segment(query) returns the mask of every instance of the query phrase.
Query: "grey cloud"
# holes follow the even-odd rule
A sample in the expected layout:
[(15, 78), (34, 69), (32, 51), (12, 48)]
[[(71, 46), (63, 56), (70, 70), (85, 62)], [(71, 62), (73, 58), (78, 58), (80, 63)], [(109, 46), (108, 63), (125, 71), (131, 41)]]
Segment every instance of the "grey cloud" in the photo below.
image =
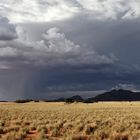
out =
[[(63, 0), (60, 1), (56, 0), (36, 0), (28, 2), (19, 0), (15, 4), (15, 0), (9, 1), (0, 1), (0, 12), (2, 16), (8, 17), (11, 22), (7, 21), (8, 27), (2, 26), (9, 30), (9, 26), (13, 26), (10, 28), (15, 28), (10, 22), (16, 23), (16, 28), (18, 38), (7, 40), (0, 40), (0, 93), (2, 97), (16, 98), (49, 98), (58, 97), (59, 95), (66, 96), (77, 94), (81, 94), (85, 97), (89, 95), (88, 91), (94, 91), (107, 90), (113, 87), (126, 88), (135, 88), (140, 89), (140, 65), (139, 58), (140, 46), (139, 48), (140, 40), (139, 42), (140, 31), (139, 27), (140, 21), (139, 19), (140, 15), (139, 0), (118, 0), (114, 1), (110, 0), (73, 0), (69, 1)], [(18, 90), (15, 89), (19, 86)], [(3, 73), (2, 71), (8, 71)]]
[[(117, 22), (107, 21), (102, 22), (96, 21), (92, 22), (82, 19), (83, 23), (81, 24), (79, 19), (71, 19), (72, 21), (61, 22), (59, 23), (54, 23), (50, 26), (44, 23), (40, 25), (32, 25), (28, 28), (34, 27), (33, 30), (35, 29), (37, 30), (30, 35), (38, 33), (37, 29), (39, 29), (43, 26), (42, 31), (40, 31), (40, 36), (44, 32), (46, 27), (51, 33), (48, 37), (48, 33), (43, 35), (44, 36), (37, 39), (42, 41), (28, 41), (28, 37), (26, 36), (26, 32), (18, 31), (18, 35), (21, 39), (10, 42), (11, 48), (14, 48), (26, 53), (27, 51), (26, 57), (18, 52), (15, 57), (11, 55), (11, 56), (3, 58), (7, 62), (11, 62), (12, 66), (16, 67), (21, 67), (21, 70), (26, 70), (24, 69), (32, 70), (34, 74), (29, 78), (25, 76), (25, 82), (23, 95), (24, 98), (31, 98), (33, 97), (38, 98), (57, 97), (55, 93), (57, 93), (61, 95), (65, 92), (71, 96), (70, 90), (76, 93), (80, 93), (76, 91), (100, 90), (104, 89), (105, 90), (111, 89), (111, 87), (114, 87), (120, 83), (125, 84), (133, 83), (135, 85), (139, 88), (139, 65), (133, 63), (138, 63), (137, 59), (139, 55), (139, 44), (137, 41), (137, 45), (133, 45), (133, 42), (135, 42), (135, 37), (133, 38), (134, 35), (138, 37), (139, 33), (138, 26), (139, 20), (131, 21), (123, 21), (118, 20)], [(76, 64), (75, 66), (71, 63), (67, 63), (67, 60), (71, 58), (76, 59), (73, 56), (69, 57), (63, 53), (67, 50), (63, 45), (58, 45), (62, 43), (66, 45), (71, 46), (73, 51), (75, 52), (75, 48), (75, 44), (79, 44), (80, 51), (85, 53), (89, 52), (95, 52), (99, 57), (103, 55), (103, 56), (113, 60), (108, 63), (104, 59), (101, 63), (94, 61), (89, 65), (86, 63), (80, 63), (80, 66)], [(49, 46), (61, 46), (59, 51), (54, 47), (49, 57), (42, 58), (42, 49), (40, 42), (43, 42), (43, 46), (47, 47), (47, 53)], [(51, 64), (45, 63), (45, 67), (39, 63), (38, 62), (38, 58), (43, 61), (43, 65), (46, 58), (49, 58)], [(60, 61), (54, 61), (56, 58), (56, 54), (62, 56)], [(82, 59), (84, 55), (77, 53), (76, 58), (82, 56)], [(58, 33), (57, 28), (52, 28), (53, 25), (61, 29)], [(134, 57), (131, 58), (132, 52), (136, 52)], [(117, 57), (117, 59), (113, 55), (109, 56), (113, 52)], [(57, 69), (53, 68), (54, 64), (57, 65)], [(62, 65), (61, 61), (66, 63)], [(87, 42), (86, 46), (82, 45)], [(25, 31), (29, 31), (27, 27)], [(65, 34), (59, 33), (61, 32), (65, 32)], [(97, 59), (96, 55), (92, 55)], [(46, 68), (50, 67), (50, 70), (46, 69)], [(5, 44), (5, 47), (10, 45)], [(40, 48), (36, 49), (37, 45)], [(37, 54), (41, 52), (40, 56)], [(45, 70), (38, 70), (43, 68)], [(44, 55), (46, 49), (43, 52)], [(36, 67), (33, 67), (36, 63)], [(53, 56), (52, 61), (51, 56)], [(67, 38), (70, 38), (69, 41)], [(126, 42), (129, 40), (129, 43)], [(67, 43), (70, 41), (71, 43)], [(4, 45), (4, 41), (2, 44)], [(50, 87), (52, 90), (51, 92)], [(65, 61), (62, 60), (65, 59)]]
[(8, 19), (4, 17), (0, 17), (0, 40), (12, 40), (16, 38), (17, 38), (16, 29), (16, 28), (13, 24), (9, 23), (9, 20)]
[(135, 91), (136, 90), (136, 86), (133, 84), (128, 83), (127, 85), (127, 83), (123, 84), (121, 83), (117, 85), (113, 88), (118, 89), (122, 89)]
[(8, 42), (3, 42), (1, 43), (0, 54), (0, 59), (1, 57), (0, 63), (3, 69), (5, 63), (5, 67), (10, 67), (14, 66), (15, 68), (27, 66), (34, 67), (38, 67), (38, 66), (46, 68), (52, 67), (69, 66), (78, 67), (78, 66), (82, 67), (87, 66), (92, 66), (109, 65), (113, 65), (115, 61), (117, 61), (116, 57), (114, 55), (110, 54), (109, 56), (101, 55), (96, 52), (93, 50), (82, 47), (78, 45), (76, 45), (71, 41), (66, 38), (64, 34), (60, 33), (58, 28), (52, 28), (48, 30), (46, 34), (43, 34), (43, 37), (41, 41), (34, 41), (34, 42), (26, 40), (21, 40), (23, 39), (19, 38), (16, 40)]

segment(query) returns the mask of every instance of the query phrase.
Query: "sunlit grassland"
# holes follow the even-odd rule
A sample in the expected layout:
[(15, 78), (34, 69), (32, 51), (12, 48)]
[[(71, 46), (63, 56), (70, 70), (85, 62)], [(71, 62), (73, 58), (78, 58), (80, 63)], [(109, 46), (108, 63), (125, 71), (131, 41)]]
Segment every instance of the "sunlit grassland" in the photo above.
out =
[(0, 139), (5, 140), (32, 140), (30, 139), (37, 140), (47, 140), (45, 139), (53, 140), (51, 139), (58, 140), (56, 139), (65, 140), (103, 140), (101, 139), (110, 140), (140, 140), (140, 102), (104, 102), (88, 104), (84, 103), (75, 103), (71, 104), (59, 103), (48, 103), (42, 102), (36, 103), (32, 102), (30, 103), (21, 104), (13, 103), (0, 103)]

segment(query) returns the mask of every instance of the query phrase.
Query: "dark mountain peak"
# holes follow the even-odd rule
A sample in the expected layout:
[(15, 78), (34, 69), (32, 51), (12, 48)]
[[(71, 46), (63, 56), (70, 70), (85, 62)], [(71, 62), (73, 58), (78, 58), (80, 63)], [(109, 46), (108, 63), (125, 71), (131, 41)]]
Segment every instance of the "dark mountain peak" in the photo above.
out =
[(67, 102), (87, 102), (87, 103), (91, 102), (102, 101), (140, 101), (140, 92), (134, 92), (129, 90), (121, 89), (113, 89), (113, 90), (105, 92), (105, 93), (97, 95), (97, 96), (84, 100), (81, 96), (77, 95), (67, 98), (60, 98), (56, 100), (53, 100), (59, 102), (63, 101), (62, 102), (66, 101)]
[(51, 100), (54, 101), (59, 102), (63, 102), (68, 100), (69, 102), (69, 100), (72, 101), (83, 101), (83, 98), (81, 96), (77, 95), (67, 98), (59, 98), (55, 100)]
[(116, 90), (118, 89), (113, 89), (113, 90), (106, 92), (102, 94), (96, 96), (96, 97), (91, 98), (87, 99), (90, 101), (140, 101), (140, 93), (138, 92), (133, 92), (129, 90), (120, 89)]
[(77, 95), (73, 96), (68, 98), (71, 99), (72, 99), (76, 101), (82, 101), (83, 99), (81, 96)]

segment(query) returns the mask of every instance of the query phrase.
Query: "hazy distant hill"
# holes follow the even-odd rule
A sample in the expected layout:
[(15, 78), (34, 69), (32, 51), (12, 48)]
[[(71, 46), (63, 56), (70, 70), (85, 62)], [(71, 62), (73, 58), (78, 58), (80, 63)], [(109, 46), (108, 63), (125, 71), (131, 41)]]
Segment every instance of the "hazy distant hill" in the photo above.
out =
[(112, 90), (108, 92), (106, 92), (102, 94), (98, 95), (95, 97), (87, 99), (87, 101), (140, 101), (140, 92), (134, 92), (127, 90), (120, 89), (118, 90)]
[(83, 101), (83, 98), (81, 96), (78, 95), (74, 96), (73, 96), (67, 99), (71, 99), (75, 101)]
[[(90, 103), (100, 101), (140, 101), (140, 92), (134, 92), (127, 90), (120, 89), (118, 90), (115, 89), (104, 93), (91, 98), (85, 99), (84, 100), (81, 96), (77, 95), (67, 98), (59, 98), (55, 100), (45, 100), (43, 101), (50, 102), (67, 102), (71, 103), (76, 101), (77, 102), (81, 102)], [(14, 102), (20, 103), (24, 103), (32, 101), (38, 102), (38, 100), (35, 100), (28, 99), (24, 100), (18, 100)], [(2, 102), (4, 102), (3, 100)]]
[(58, 102), (64, 102), (65, 100), (65, 98), (59, 98), (55, 100), (51, 100), (53, 101)]
[(78, 101), (83, 101), (83, 98), (81, 96), (77, 95), (67, 98), (59, 98), (54, 101), (60, 102), (67, 101), (65, 100)]

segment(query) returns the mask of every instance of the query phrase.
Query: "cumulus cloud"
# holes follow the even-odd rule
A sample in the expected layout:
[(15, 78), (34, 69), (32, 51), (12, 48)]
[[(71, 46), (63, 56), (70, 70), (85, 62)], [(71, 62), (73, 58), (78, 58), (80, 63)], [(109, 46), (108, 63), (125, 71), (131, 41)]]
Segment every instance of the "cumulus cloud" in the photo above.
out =
[(16, 38), (17, 38), (16, 29), (16, 28), (13, 24), (9, 23), (9, 20), (8, 19), (4, 17), (0, 17), (0, 40), (12, 40)]
[(47, 67), (68, 66), (76, 66), (74, 67), (83, 66), (94, 66), (107, 65), (111, 65), (116, 61), (116, 57), (114, 55), (110, 54), (110, 56), (101, 55), (96, 52), (93, 50), (88, 49), (75, 44), (71, 41), (66, 38), (65, 34), (61, 33), (59, 33), (59, 29), (57, 28), (50, 28), (46, 33), (42, 35), (42, 40), (40, 41), (28, 41), (25, 36), (25, 39), (23, 36), (13, 41), (7, 42), (2, 42), (0, 46), (1, 46), (0, 51), (0, 59), (1, 57), (0, 63), (3, 69), (5, 63), (5, 67), (20, 67), (27, 66), (34, 67), (39, 66), (47, 68)]

